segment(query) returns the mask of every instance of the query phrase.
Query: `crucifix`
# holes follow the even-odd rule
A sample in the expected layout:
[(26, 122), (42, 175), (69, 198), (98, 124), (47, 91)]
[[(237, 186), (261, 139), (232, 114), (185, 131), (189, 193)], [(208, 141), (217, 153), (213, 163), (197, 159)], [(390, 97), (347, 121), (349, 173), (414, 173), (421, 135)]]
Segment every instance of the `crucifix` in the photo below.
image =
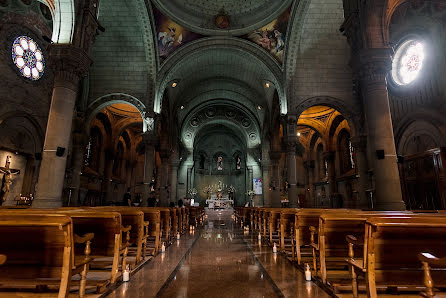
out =
[(0, 173), (3, 173), (2, 186), (0, 192), (0, 205), (5, 201), (10, 191), (10, 186), (12, 183), (11, 179), (11, 175), (16, 175), (20, 174), (20, 170), (16, 169), (11, 169), (10, 166), (11, 160), (11, 156), (7, 156), (6, 159), (5, 167), (0, 167)]

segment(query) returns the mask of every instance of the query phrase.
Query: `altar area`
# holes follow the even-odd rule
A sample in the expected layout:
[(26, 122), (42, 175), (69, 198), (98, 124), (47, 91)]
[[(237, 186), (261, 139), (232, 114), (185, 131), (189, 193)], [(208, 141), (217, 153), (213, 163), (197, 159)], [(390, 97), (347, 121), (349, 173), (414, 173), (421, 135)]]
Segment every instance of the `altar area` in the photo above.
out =
[(213, 195), (211, 195), (210, 199), (208, 199), (207, 198), (206, 203), (209, 209), (227, 209), (232, 208), (234, 204), (234, 200), (230, 199), (229, 196), (230, 195), (222, 195), (222, 197), (220, 198), (215, 194)]
[(206, 204), (209, 209), (228, 209), (234, 207), (234, 197), (235, 187), (232, 185), (225, 185), (220, 180), (217, 184), (213, 185), (209, 185), (202, 191), (207, 194)]

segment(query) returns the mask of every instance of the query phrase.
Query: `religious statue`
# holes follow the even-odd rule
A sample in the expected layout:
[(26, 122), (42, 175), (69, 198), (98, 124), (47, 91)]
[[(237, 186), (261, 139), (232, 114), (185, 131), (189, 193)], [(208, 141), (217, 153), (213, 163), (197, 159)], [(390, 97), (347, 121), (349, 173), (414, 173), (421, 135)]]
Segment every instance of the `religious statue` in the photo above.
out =
[(232, 200), (234, 199), (234, 194), (236, 190), (234, 186), (231, 184), (228, 188), (227, 192), (228, 190), (229, 199)]
[(236, 159), (236, 169), (239, 170), (241, 169), (241, 159), (239, 155), (238, 155)]
[(20, 170), (16, 169), (11, 169), (10, 166), (11, 160), (11, 156), (7, 156), (6, 159), (5, 167), (0, 167), (0, 173), (4, 174), (2, 181), (2, 186), (0, 192), (0, 205), (5, 201), (10, 191), (10, 186), (12, 183), (11, 179), (11, 175), (16, 175), (20, 174)]
[(223, 160), (222, 156), (219, 156), (217, 160), (217, 170), (222, 171), (223, 169)]

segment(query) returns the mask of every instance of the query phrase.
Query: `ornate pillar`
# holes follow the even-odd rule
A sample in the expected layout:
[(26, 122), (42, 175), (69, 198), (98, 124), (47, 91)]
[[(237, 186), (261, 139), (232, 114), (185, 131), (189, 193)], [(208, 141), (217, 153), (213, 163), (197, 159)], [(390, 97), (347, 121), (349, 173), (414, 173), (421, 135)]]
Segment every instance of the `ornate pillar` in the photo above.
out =
[(161, 164), (160, 177), (160, 206), (168, 206), (169, 204), (169, 184), (168, 186), (169, 180), (169, 162), (170, 152), (166, 150), (162, 150), (164, 151), (160, 151)]
[(287, 166), (288, 196), (290, 207), (298, 207), (297, 185), (296, 164), (296, 152), (298, 141), (296, 133), (297, 127), (297, 118), (294, 116), (288, 116), (287, 123), (287, 135), (286, 139), (287, 145), (287, 152), (286, 156)]
[(368, 142), (373, 170), (376, 188), (375, 191), (376, 205), (377, 209), (392, 210), (404, 210), (405, 206), (403, 202), (398, 168), (389, 101), (387, 87), (386, 77), (391, 68), (391, 59), (392, 51), (389, 47), (379, 49), (369, 49), (361, 51), (360, 58), (360, 69), (361, 89), (367, 122), (368, 134)]
[(333, 196), (336, 192), (335, 167), (335, 153), (333, 152), (324, 152), (324, 159), (327, 163), (327, 171), (328, 175), (327, 177), (328, 187), (328, 191), (327, 195), (329, 200), (329, 206), (333, 206), (333, 201), (332, 203)]
[(69, 45), (51, 44), (48, 49), (50, 64), (54, 69), (55, 76), (53, 92), (47, 125), (45, 139), (42, 156), (42, 161), (39, 174), (39, 179), (36, 194), (36, 198), (33, 203), (33, 207), (44, 208), (58, 207), (62, 206), (62, 202), (61, 198), (66, 167), (67, 149), (70, 142), (73, 114), (77, 94), (78, 84), (81, 78), (87, 74), (91, 61), (86, 52), (82, 49)]
[(357, 207), (360, 208), (369, 208), (373, 207), (369, 204), (368, 196), (366, 191), (370, 188), (369, 182), (368, 171), (367, 148), (367, 136), (357, 136), (359, 137), (354, 137), (350, 140), (354, 149), (358, 179), (358, 185), (359, 201)]
[(270, 181), (271, 189), (271, 206), (274, 207), (279, 207), (281, 206), (280, 197), (280, 191), (279, 170), (279, 163), (281, 155), (281, 152), (277, 151), (271, 151), (269, 154), (271, 163), (270, 170), (271, 183)]
[(143, 134), (143, 140), (145, 148), (144, 169), (144, 173), (143, 182), (144, 186), (143, 191), (143, 197), (142, 199), (144, 203), (143, 205), (147, 206), (149, 196), (151, 191), (150, 186), (152, 182), (154, 170), (155, 156), (155, 150), (156, 138), (151, 131)]
[(311, 160), (309, 161), (304, 162), (304, 165), (306, 169), (308, 174), (307, 189), (308, 198), (307, 201), (307, 207), (318, 207), (317, 204), (315, 196), (314, 177), (315, 160)]

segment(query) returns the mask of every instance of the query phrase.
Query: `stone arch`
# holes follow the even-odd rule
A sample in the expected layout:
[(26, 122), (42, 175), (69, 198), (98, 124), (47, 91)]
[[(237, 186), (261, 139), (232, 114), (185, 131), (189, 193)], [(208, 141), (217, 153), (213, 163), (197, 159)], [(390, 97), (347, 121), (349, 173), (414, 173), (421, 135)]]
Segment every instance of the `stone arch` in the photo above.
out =
[(62, 44), (69, 44), (73, 42), (74, 29), (75, 25), (75, 5), (74, 0), (38, 0), (45, 4), (49, 7), (53, 17), (53, 31), (51, 39), (53, 43)]
[(143, 125), (146, 125), (145, 120), (149, 117), (146, 117), (146, 108), (144, 104), (138, 99), (134, 96), (122, 93), (112, 93), (114, 94), (109, 94), (101, 97), (95, 100), (87, 107), (86, 120), (85, 124), (87, 129), (98, 112), (99, 112), (107, 106), (117, 103), (124, 103), (129, 104), (135, 107), (140, 113), (143, 120)]
[(282, 83), (282, 70), (277, 61), (266, 52), (251, 42), (239, 38), (221, 37), (209, 37), (200, 39), (185, 45), (167, 58), (161, 67), (157, 80), (157, 89), (155, 97), (154, 108), (154, 113), (161, 113), (163, 103), (162, 102), (164, 91), (170, 81), (177, 79), (175, 75), (185, 61), (189, 60), (186, 58), (193, 55), (199, 56), (202, 53), (217, 48), (231, 50), (237, 53), (243, 53), (257, 62), (262, 71), (271, 75), (271, 78), (261, 78), (271, 81), (277, 90), (281, 109), (281, 114), (287, 114), (287, 102), (286, 97)]
[(362, 113), (355, 108), (345, 104), (343, 100), (337, 98), (326, 96), (317, 96), (305, 100), (298, 105), (296, 113), (298, 117), (307, 109), (313, 106), (327, 106), (332, 108), (338, 111), (347, 121), (350, 127), (351, 131), (351, 135), (354, 136), (361, 134), (363, 129), (362, 124), (361, 126), (362, 121), (361, 117)]

